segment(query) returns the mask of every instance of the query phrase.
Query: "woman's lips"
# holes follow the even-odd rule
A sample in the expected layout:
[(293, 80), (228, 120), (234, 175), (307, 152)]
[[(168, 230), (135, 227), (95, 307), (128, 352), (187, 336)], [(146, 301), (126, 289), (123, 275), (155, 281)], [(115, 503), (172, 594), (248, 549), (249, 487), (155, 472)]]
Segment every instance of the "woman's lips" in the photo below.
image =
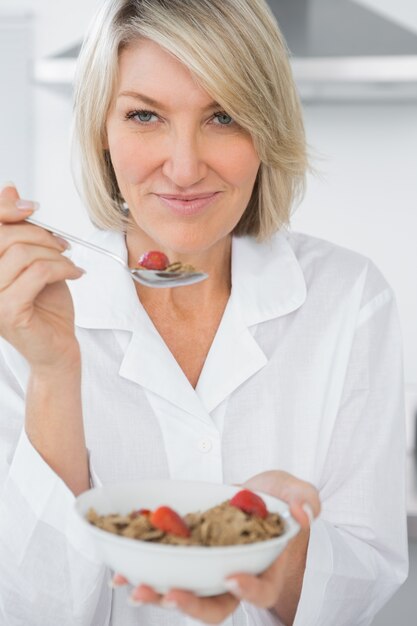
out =
[(158, 197), (164, 205), (168, 207), (175, 213), (179, 215), (195, 215), (201, 212), (214, 202), (220, 192), (213, 192), (215, 193), (202, 195), (187, 200), (169, 195), (161, 195), (157, 194)]

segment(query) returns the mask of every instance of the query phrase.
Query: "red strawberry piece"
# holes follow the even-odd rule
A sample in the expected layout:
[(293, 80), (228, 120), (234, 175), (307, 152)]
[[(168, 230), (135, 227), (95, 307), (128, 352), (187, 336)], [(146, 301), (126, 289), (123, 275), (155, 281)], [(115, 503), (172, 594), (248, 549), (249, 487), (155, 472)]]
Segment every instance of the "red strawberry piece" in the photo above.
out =
[(159, 251), (150, 251), (143, 254), (140, 258), (138, 263), (142, 267), (146, 269), (153, 270), (165, 270), (169, 264), (169, 260), (167, 256), (163, 252)]
[(161, 506), (151, 513), (150, 520), (151, 523), (154, 527), (167, 533), (183, 537), (190, 537), (190, 531), (184, 520), (172, 509), (167, 506)]
[(139, 517), (140, 515), (149, 516), (151, 512), (149, 509), (137, 509), (139, 510), (132, 511), (131, 515), (130, 513), (130, 518), (133, 519)]
[(148, 516), (151, 514), (151, 510), (147, 509), (140, 509), (139, 512), (139, 514), (143, 515)]
[(267, 508), (265, 503), (262, 498), (252, 492), (248, 490), (241, 490), (233, 496), (233, 498), (229, 502), (229, 504), (238, 508), (246, 513), (251, 514), (258, 516), (262, 518), (266, 518), (268, 514)]

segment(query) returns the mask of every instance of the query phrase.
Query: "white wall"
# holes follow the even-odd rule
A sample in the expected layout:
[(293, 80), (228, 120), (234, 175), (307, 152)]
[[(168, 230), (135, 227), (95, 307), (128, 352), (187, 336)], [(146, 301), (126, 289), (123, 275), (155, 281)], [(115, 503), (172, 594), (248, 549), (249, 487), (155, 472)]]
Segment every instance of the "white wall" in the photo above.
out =
[(100, 4), (101, 0), (0, 0), (0, 10), (5, 13), (23, 12), (32, 13), (35, 19), (34, 52), (36, 57), (40, 57), (54, 54), (76, 43), (81, 37), (93, 14), (96, 7)]
[[(76, 232), (82, 232), (89, 227), (89, 222), (83, 210), (69, 173), (70, 167), (70, 125), (72, 106), (71, 99), (54, 89), (31, 83), (31, 97), (27, 99), (26, 107), (33, 117), (33, 123), (30, 132), (26, 132), (27, 142), (32, 148), (30, 171), (27, 175), (23, 175), (19, 164), (22, 160), (21, 152), (16, 150), (9, 162), (9, 170), (1, 166), (0, 175), (5, 180), (14, 180), (18, 185), (22, 196), (38, 200), (41, 204), (41, 218), (55, 225), (70, 229)], [(33, 31), (30, 37), (30, 51), (26, 50), (31, 67), (37, 60), (59, 53), (80, 41), (93, 14), (102, 0), (1, 0), (0, 13), (12, 15), (24, 13), (33, 15)], [(18, 122), (15, 118), (15, 132), (21, 138), (23, 130), (17, 127)], [(11, 100), (18, 98), (16, 90), (11, 88)], [(13, 127), (12, 119), (9, 115), (9, 123)], [(8, 137), (8, 143), (14, 148)], [(9, 136), (12, 131), (9, 126)]]
[(403, 27), (412, 31), (417, 32), (417, 4), (415, 0), (352, 0), (394, 21)]
[(20, 184), (30, 188), (33, 184), (33, 170), (31, 166), (33, 161), (33, 130), (35, 117), (33, 107), (33, 100), (30, 82), (30, 73), (28, 61), (30, 57), (32, 48), (32, 19), (23, 13), (5, 13), (0, 4), (0, 158), (0, 176), (7, 177), (7, 172), (18, 172)]

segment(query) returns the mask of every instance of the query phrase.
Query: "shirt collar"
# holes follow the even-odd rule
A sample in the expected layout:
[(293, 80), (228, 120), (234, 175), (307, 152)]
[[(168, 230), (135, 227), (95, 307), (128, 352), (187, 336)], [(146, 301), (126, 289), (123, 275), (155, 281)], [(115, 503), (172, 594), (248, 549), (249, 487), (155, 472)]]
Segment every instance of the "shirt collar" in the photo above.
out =
[[(75, 264), (86, 270), (86, 274), (79, 279), (68, 283), (74, 301), (75, 315), (75, 324), (79, 327), (95, 329), (134, 330), (138, 322), (138, 316), (142, 308), (138, 299), (134, 284), (130, 276), (117, 261), (83, 246), (74, 245), (71, 258)], [(113, 253), (121, 258), (126, 262), (128, 257), (124, 233), (96, 229), (86, 240)]]
[[(259, 243), (252, 237), (234, 237), (232, 247), (232, 299), (247, 327), (290, 313), (300, 307), (306, 299), (306, 284), (302, 270), (289, 242), (289, 234), (285, 231), (280, 231), (266, 242)], [(143, 324), (143, 308), (140, 304), (133, 282), (128, 273), (115, 261), (81, 246), (75, 246), (71, 256), (73, 261), (88, 272), (81, 278), (69, 283), (75, 306), (75, 324), (80, 327), (102, 329), (135, 330), (139, 324)], [(126, 260), (127, 254), (124, 234), (112, 231), (95, 230), (89, 240)]]
[(288, 232), (280, 231), (267, 241), (259, 243), (252, 237), (244, 237), (234, 238), (232, 249), (232, 296), (236, 304), (240, 308), (242, 317), (248, 327), (289, 313), (300, 307), (305, 301), (307, 292), (305, 279), (301, 268), (288, 240)]

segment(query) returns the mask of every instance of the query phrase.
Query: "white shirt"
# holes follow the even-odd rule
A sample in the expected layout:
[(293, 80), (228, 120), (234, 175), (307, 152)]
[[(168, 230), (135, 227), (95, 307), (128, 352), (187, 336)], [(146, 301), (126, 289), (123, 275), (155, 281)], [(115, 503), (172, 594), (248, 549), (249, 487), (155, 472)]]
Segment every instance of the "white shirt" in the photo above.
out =
[[(91, 472), (96, 482), (106, 483), (150, 477), (240, 483), (261, 471), (280, 468), (312, 483), (320, 490), (322, 514), (312, 527), (303, 586), (294, 626), (365, 626), (405, 579), (407, 571), (407, 555), (404, 474), (404, 431), (401, 347), (396, 308), (391, 289), (374, 265), (363, 256), (303, 234), (280, 232), (268, 243), (260, 244), (251, 238), (234, 238), (232, 250), (232, 293), (195, 391), (189, 383), (140, 304), (130, 277), (116, 262), (83, 248), (73, 250), (73, 260), (88, 273), (70, 284), (76, 310), (76, 329), (82, 352), (83, 409)], [(3, 486), (0, 503), (0, 622), (6, 626), (189, 626), (197, 623), (176, 612), (150, 606), (134, 608), (126, 603), (128, 589), (109, 590), (107, 582), (111, 575), (98, 561), (84, 532), (74, 523), (72, 493), (35, 450), (23, 430), (28, 365), (10, 345), (0, 341), (0, 471)], [(261, 626), (281, 624), (274, 613), (243, 603), (225, 623), (229, 626)], [(96, 231), (93, 241), (127, 258), (124, 236), (118, 233)]]

